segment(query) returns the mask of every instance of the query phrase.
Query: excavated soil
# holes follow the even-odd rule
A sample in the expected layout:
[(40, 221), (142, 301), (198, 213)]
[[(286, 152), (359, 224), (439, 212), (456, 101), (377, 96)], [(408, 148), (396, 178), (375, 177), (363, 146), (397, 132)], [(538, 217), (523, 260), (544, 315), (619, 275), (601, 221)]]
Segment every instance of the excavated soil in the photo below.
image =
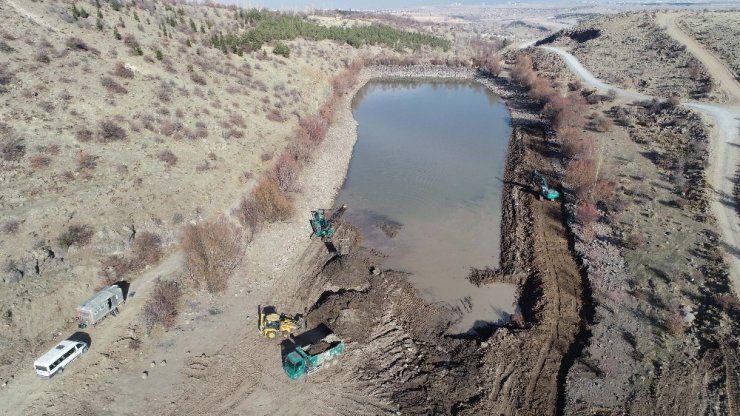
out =
[[(545, 138), (544, 127), (523, 114), (524, 108), (512, 108), (514, 128), (505, 175), (501, 268), (477, 283), (504, 279), (518, 284), (523, 319), (504, 327), (490, 328), (486, 335), (475, 339), (446, 336), (445, 331), (458, 317), (452, 309), (442, 304), (428, 304), (419, 298), (403, 273), (377, 268), (383, 255), (358, 245), (341, 248), (345, 255), (331, 254), (317, 241), (304, 255), (302, 281), (294, 297), (294, 306), (309, 305), (306, 317), (308, 328), (324, 323), (348, 343), (348, 352), (355, 349), (357, 360), (343, 364), (355, 368), (358, 380), (395, 408), (406, 414), (554, 414), (563, 398), (562, 383), (576, 350), (583, 307), (582, 279), (576, 260), (570, 250), (561, 203), (537, 200), (529, 185), (532, 168), (548, 173), (553, 171), (548, 159), (553, 150)], [(359, 241), (356, 229), (344, 223), (338, 231), (338, 240)]]

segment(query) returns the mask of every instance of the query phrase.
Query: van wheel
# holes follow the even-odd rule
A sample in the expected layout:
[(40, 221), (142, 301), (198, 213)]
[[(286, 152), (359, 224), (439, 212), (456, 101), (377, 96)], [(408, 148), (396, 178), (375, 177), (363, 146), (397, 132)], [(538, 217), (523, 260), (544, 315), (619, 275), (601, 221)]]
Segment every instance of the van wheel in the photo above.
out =
[(82, 353), (86, 353), (87, 352), (89, 348), (88, 346), (84, 346), (82, 349)]
[(61, 375), (64, 371), (64, 367), (62, 367), (57, 371), (56, 375)]

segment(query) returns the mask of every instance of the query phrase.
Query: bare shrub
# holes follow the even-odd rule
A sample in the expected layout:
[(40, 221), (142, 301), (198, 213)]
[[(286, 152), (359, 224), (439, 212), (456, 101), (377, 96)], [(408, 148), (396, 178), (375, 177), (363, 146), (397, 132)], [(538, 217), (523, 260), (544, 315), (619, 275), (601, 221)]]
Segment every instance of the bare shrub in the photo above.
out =
[(58, 238), (58, 242), (65, 247), (70, 247), (74, 245), (79, 247), (83, 247), (87, 245), (91, 242), (94, 232), (91, 226), (83, 224), (73, 224), (62, 234)]
[(127, 67), (125, 63), (121, 62), (117, 62), (114, 66), (113, 75), (117, 76), (121, 78), (129, 79), (133, 79), (135, 75), (134, 71), (128, 67)]
[(111, 120), (104, 120), (100, 122), (99, 127), (98, 138), (100, 142), (106, 143), (123, 140), (127, 138), (127, 134), (125, 130), (113, 121)]
[(195, 83), (202, 86), (208, 85), (206, 80), (203, 76), (197, 73), (191, 71), (190, 76), (191, 80)]
[(89, 48), (87, 44), (81, 39), (77, 37), (70, 37), (65, 41), (65, 45), (69, 48), (71, 49), (84, 50), (89, 50)]
[(194, 225), (186, 226), (183, 235), (182, 246), (186, 259), (186, 264), (191, 282), (195, 288), (203, 286), (211, 293), (222, 292), (226, 288), (230, 275), (240, 262), (243, 254), (243, 244), (240, 230), (223, 216), (214, 221), (207, 221)]
[(250, 239), (259, 228), (261, 216), (256, 204), (255, 198), (242, 196), (239, 207), (234, 214), (242, 225), (250, 230)]
[(646, 239), (644, 235), (645, 234), (635, 233), (626, 237), (623, 243), (624, 247), (633, 250), (641, 248), (646, 244)]
[(171, 151), (169, 149), (165, 149), (158, 154), (158, 158), (169, 166), (173, 166), (177, 164), (178, 160), (177, 156)]
[(576, 219), (580, 224), (584, 226), (588, 226), (598, 219), (599, 215), (598, 210), (595, 204), (591, 202), (586, 201), (582, 201), (577, 204), (575, 214)]
[(230, 123), (237, 126), (241, 128), (246, 128), (246, 121), (242, 115), (237, 113), (235, 113), (230, 115), (229, 120)]
[(495, 55), (487, 57), (481, 68), (482, 69), (491, 75), (495, 77), (499, 76), (503, 69), (503, 63), (499, 57)]
[(300, 163), (304, 163), (310, 161), (312, 151), (316, 144), (310, 140), (307, 135), (301, 135), (300, 132), (305, 130), (300, 128), (299, 133), (287, 147), (285, 151), (291, 158)]
[(130, 273), (137, 270), (137, 267), (133, 261), (122, 256), (117, 255), (113, 255), (101, 260), (101, 269), (98, 276), (102, 281), (102, 285), (106, 287), (111, 285), (119, 281), (125, 280)]
[(552, 94), (542, 112), (552, 123), (554, 128), (559, 129), (565, 127), (582, 127), (584, 121), (583, 117), (585, 109), (585, 105), (582, 98), (577, 96), (571, 95), (564, 97), (558, 94)]
[(81, 142), (88, 142), (93, 139), (94, 134), (93, 133), (93, 132), (88, 129), (84, 128), (81, 128), (77, 130), (75, 134), (77, 139)]
[(0, 152), (2, 155), (2, 159), (9, 162), (22, 160), (26, 152), (25, 140), (16, 133), (15, 130), (6, 124), (0, 122)]
[(514, 64), (511, 69), (512, 78), (521, 84), (529, 87), (535, 79), (536, 75), (534, 72), (531, 59), (528, 55), (524, 54), (517, 57)]
[(598, 115), (594, 120), (594, 125), (597, 131), (602, 132), (607, 132), (612, 130), (613, 124), (612, 120), (607, 117), (603, 115)]
[(162, 255), (161, 242), (161, 238), (156, 234), (149, 232), (137, 232), (132, 248), (135, 258), (143, 265), (154, 265), (159, 261)]
[(268, 178), (263, 178), (258, 184), (252, 193), (255, 200), (257, 209), (260, 215), (261, 220), (272, 222), (280, 221), (289, 219), (293, 212), (294, 208), (292, 202), (272, 179)]
[(722, 294), (717, 294), (716, 297), (718, 303), (722, 308), (728, 312), (736, 311), (740, 311), (740, 302), (737, 297), (736, 297), (731, 293), (726, 293)]
[(156, 281), (151, 295), (142, 309), (141, 320), (146, 331), (149, 332), (156, 326), (161, 326), (165, 328), (171, 328), (174, 324), (179, 313), (180, 301), (182, 294), (182, 290), (176, 282), (168, 281), (164, 281), (160, 279)]
[(128, 90), (120, 84), (110, 77), (103, 77), (101, 80), (101, 86), (105, 87), (108, 92), (122, 94), (127, 94)]
[(0, 63), (0, 93), (3, 93), (7, 91), (7, 86), (12, 82), (16, 75), (8, 67), (8, 63)]
[(676, 313), (666, 320), (665, 325), (667, 331), (671, 334), (675, 336), (683, 335), (687, 329), (687, 325), (679, 313)]
[(20, 221), (13, 219), (9, 220), (8, 220), (3, 223), (2, 227), (0, 227), (0, 231), (1, 233), (10, 235), (15, 234), (19, 231)]
[(51, 159), (50, 157), (43, 154), (34, 154), (29, 159), (29, 164), (31, 168), (36, 169), (42, 169), (47, 167), (50, 165)]
[(567, 127), (557, 130), (557, 138), (560, 142), (563, 155), (569, 158), (573, 158), (581, 153), (581, 149), (582, 139), (580, 130), (572, 127)]
[(328, 130), (328, 123), (326, 118), (316, 114), (302, 117), (299, 124), (301, 128), (305, 130), (305, 133), (308, 138), (315, 143), (320, 143), (325, 137)]
[(286, 192), (293, 191), (297, 180), (300, 169), (300, 164), (287, 153), (283, 153), (280, 157), (272, 169), (268, 174), (271, 179), (275, 182), (282, 191)]
[(550, 97), (556, 94), (555, 90), (553, 89), (551, 81), (545, 78), (540, 77), (536, 77), (531, 84), (529, 93), (532, 98), (541, 103), (545, 103), (549, 101)]
[(87, 170), (94, 170), (97, 166), (97, 160), (99, 157), (80, 150), (76, 157), (77, 169), (78, 171)]
[(569, 162), (566, 171), (566, 180), (572, 187), (579, 199), (584, 199), (588, 194), (595, 183), (596, 179), (596, 167), (595, 162), (591, 159), (580, 159)]

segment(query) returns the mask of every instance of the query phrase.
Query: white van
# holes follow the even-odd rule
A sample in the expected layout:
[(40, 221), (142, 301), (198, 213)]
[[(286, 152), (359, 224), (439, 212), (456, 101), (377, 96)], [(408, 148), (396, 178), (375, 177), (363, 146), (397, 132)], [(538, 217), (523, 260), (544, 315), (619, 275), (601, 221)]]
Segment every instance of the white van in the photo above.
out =
[(34, 362), (34, 366), (38, 375), (46, 377), (50, 377), (56, 374), (60, 374), (64, 371), (65, 366), (77, 358), (81, 354), (88, 350), (88, 344), (81, 341), (64, 340), (57, 345)]

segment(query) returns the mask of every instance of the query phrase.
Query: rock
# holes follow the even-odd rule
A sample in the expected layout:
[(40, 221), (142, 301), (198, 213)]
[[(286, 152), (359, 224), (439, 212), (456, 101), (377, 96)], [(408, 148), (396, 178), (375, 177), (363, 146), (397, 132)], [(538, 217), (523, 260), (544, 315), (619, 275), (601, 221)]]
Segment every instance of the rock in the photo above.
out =
[(148, 371), (144, 371), (141, 376), (142, 379), (147, 379), (148, 377), (149, 372)]
[(154, 367), (156, 366), (156, 362), (154, 361), (152, 361), (150, 365), (150, 367)]
[(162, 360), (160, 363), (161, 366), (166, 366), (167, 364), (166, 360)]

